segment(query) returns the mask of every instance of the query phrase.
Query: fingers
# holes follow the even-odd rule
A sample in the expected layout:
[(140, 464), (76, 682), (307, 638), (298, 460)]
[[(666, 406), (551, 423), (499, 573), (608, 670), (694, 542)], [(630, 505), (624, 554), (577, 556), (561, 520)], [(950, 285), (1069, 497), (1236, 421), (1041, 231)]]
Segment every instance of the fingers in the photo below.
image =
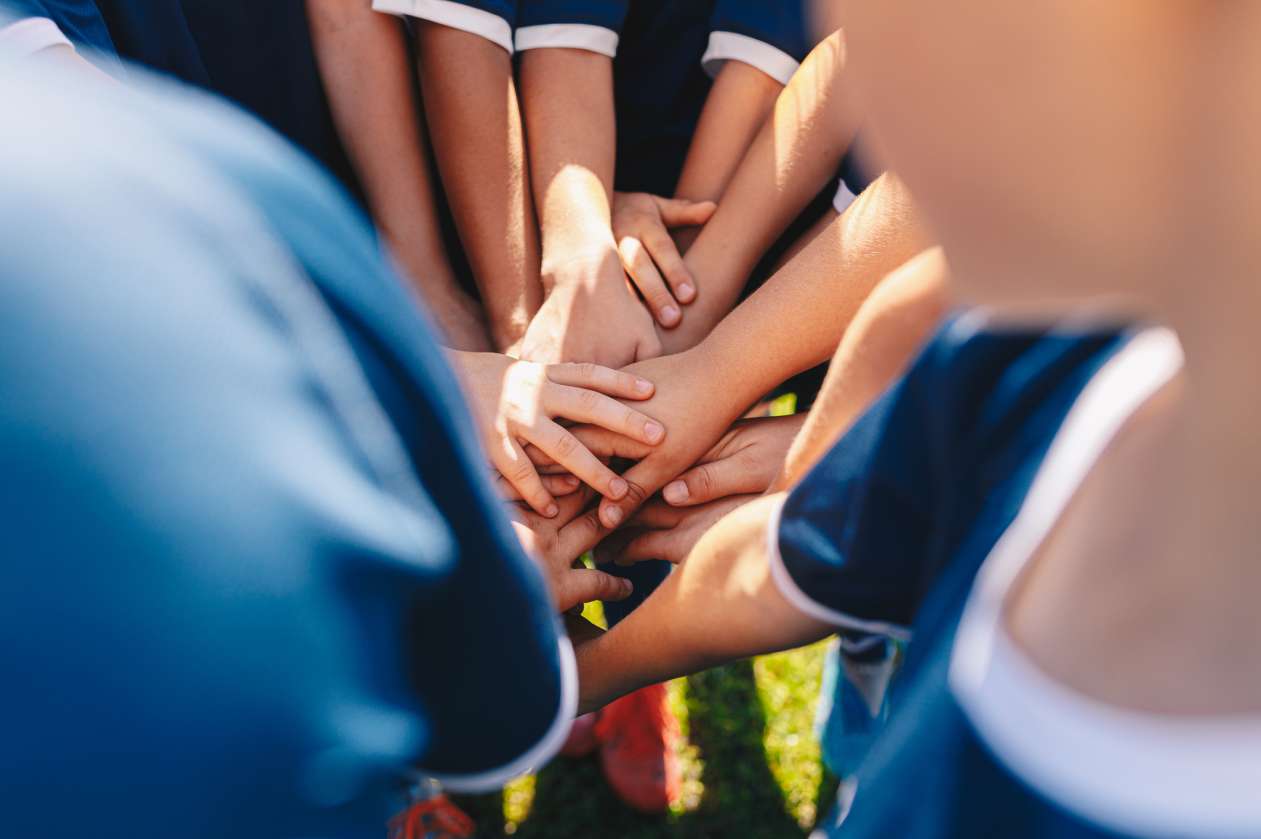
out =
[(547, 391), (545, 408), (550, 416), (557, 416), (603, 428), (650, 445), (656, 445), (665, 438), (665, 428), (660, 422), (612, 398), (595, 391), (561, 385), (557, 385)]
[(654, 317), (663, 327), (670, 328), (676, 326), (682, 319), (681, 309), (658, 270), (649, 252), (638, 238), (627, 236), (618, 241), (618, 250), (623, 266), (643, 297)]
[(659, 474), (661, 468), (650, 456), (631, 467), (623, 477), (627, 485), (627, 492), (619, 499), (603, 498), (598, 509), (600, 524), (609, 529), (613, 529), (626, 522), (639, 507), (668, 480), (669, 475)]
[[(628, 484), (586, 448), (573, 434), (556, 423), (549, 420), (542, 420), (535, 429), (530, 430), (529, 441), (579, 479), (606, 497), (614, 499), (622, 498), (628, 490)], [(532, 472), (535, 466), (525, 458)]]
[(645, 530), (637, 535), (626, 544), (616, 559), (620, 564), (624, 564), (655, 559), (661, 559), (677, 564), (686, 558), (687, 553), (684, 539), (674, 530)]
[(765, 489), (765, 479), (737, 457), (729, 457), (724, 459), (698, 465), (688, 470), (663, 488), (662, 495), (667, 504), (678, 507), (693, 506), (732, 495), (755, 493)]
[(658, 207), (661, 218), (667, 227), (698, 226), (707, 223), (717, 209), (717, 204), (712, 201), (701, 201), (695, 202), (684, 199), (676, 199), (653, 196)]
[[(660, 228), (645, 233), (642, 240), (652, 261), (664, 277), (675, 298), (681, 303), (686, 304), (692, 302), (696, 296), (696, 285), (678, 250), (675, 240), (664, 229)], [(662, 320), (662, 326), (670, 326)]]
[(557, 534), (558, 549), (564, 555), (578, 556), (594, 548), (608, 534), (608, 530), (603, 527), (600, 521), (598, 508), (594, 508), (578, 516), (561, 528)]
[(555, 500), (545, 487), (533, 464), (516, 441), (506, 436), (498, 447), (490, 453), (492, 462), (506, 482), (516, 491), (517, 495), (537, 513), (548, 518), (554, 517), (559, 512)]
[[(622, 458), (630, 460), (641, 460), (653, 450), (653, 446), (600, 427), (584, 425), (573, 427), (569, 429), (587, 449), (599, 458)], [(544, 471), (553, 471), (561, 469), (553, 459), (533, 445), (526, 445), (526, 453), (533, 463)]]
[[(581, 481), (575, 476), (566, 473), (562, 474), (541, 474), (540, 478), (545, 490), (555, 498), (561, 498), (575, 493), (582, 485)], [(518, 502), (523, 500), (521, 495), (512, 484), (500, 474), (495, 474), (495, 480), (496, 488), (502, 498), (509, 501)]]
[(650, 398), (654, 392), (655, 388), (652, 382), (628, 372), (620, 371), (592, 363), (561, 363), (546, 366), (546, 377), (555, 384), (587, 389), (623, 399), (642, 400)]
[(633, 590), (633, 584), (628, 580), (613, 576), (603, 571), (582, 568), (572, 570), (562, 575), (558, 582), (556, 593), (560, 610), (565, 611), (578, 605), (596, 600), (607, 601), (619, 601), (629, 596)]

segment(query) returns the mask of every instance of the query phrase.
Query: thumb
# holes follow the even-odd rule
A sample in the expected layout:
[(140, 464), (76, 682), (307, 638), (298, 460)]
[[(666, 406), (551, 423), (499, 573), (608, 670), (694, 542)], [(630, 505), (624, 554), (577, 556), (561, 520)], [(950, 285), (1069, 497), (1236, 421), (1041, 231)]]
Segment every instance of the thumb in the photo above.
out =
[(655, 197), (661, 218), (667, 227), (698, 226), (707, 223), (717, 209), (717, 204), (712, 201), (699, 201), (695, 202), (685, 199)]
[(667, 484), (661, 493), (668, 504), (678, 507), (697, 505), (732, 495), (758, 492), (766, 488), (757, 486), (759, 476), (733, 456), (695, 466)]
[(613, 576), (603, 571), (582, 568), (568, 571), (560, 580), (557, 586), (558, 609), (563, 612), (585, 603), (597, 600), (606, 601), (619, 601), (629, 596), (633, 590), (633, 584), (628, 580)]

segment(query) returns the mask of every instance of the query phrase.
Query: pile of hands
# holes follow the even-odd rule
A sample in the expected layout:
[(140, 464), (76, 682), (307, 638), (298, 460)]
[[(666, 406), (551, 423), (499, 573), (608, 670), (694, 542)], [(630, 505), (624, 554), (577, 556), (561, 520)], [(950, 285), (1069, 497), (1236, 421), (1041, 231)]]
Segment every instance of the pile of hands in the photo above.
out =
[(681, 563), (704, 532), (727, 513), (767, 491), (781, 473), (786, 453), (804, 418), (800, 416), (740, 419), (748, 406), (734, 403), (714, 374), (722, 360), (708, 358), (702, 345), (664, 357), (656, 328), (674, 328), (682, 319), (682, 307), (697, 296), (696, 284), (686, 270), (666, 227), (703, 224), (714, 206), (620, 193), (613, 209), (617, 251), (567, 263), (562, 269), (583, 275), (547, 278), (545, 303), (531, 323), (516, 355), (451, 351), (451, 357), (464, 384), (498, 488), (511, 505), (515, 528), (524, 547), (541, 565), (559, 609), (567, 612), (591, 600), (621, 600), (631, 593), (630, 582), (582, 565), (577, 558), (593, 548), (597, 563), (631, 563), (651, 558)]

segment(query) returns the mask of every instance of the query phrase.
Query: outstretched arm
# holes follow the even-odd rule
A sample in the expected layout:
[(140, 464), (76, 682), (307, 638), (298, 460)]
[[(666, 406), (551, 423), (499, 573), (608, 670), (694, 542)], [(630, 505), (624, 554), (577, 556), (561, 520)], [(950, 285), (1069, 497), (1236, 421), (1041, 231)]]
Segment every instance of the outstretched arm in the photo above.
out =
[(469, 350), (491, 349), (482, 319), (475, 303), (458, 286), (443, 243), (434, 188), (428, 170), (425, 144), (418, 106), (413, 93), (404, 29), (396, 18), (376, 13), (365, 3), (347, 3), (342, 0), (306, 0), (317, 59), (337, 127), (365, 191), (376, 224), (427, 303), (444, 334), (448, 347)]
[(779, 236), (834, 175), (857, 130), (857, 117), (844, 85), (845, 48), (843, 38), (839, 32), (828, 37), (811, 52), (781, 94), (724, 191), (718, 209), (684, 257), (688, 268), (699, 284), (696, 300), (689, 306), (683, 324), (662, 336), (667, 352), (676, 352), (699, 343), (732, 308), (754, 267)]
[(641, 686), (695, 672), (733, 660), (799, 646), (825, 637), (833, 628), (802, 613), (786, 601), (772, 578), (766, 548), (772, 515), (783, 502), (782, 494), (759, 499), (732, 511), (702, 537), (687, 559), (662, 585), (612, 631), (578, 647), (580, 711), (591, 711)]
[(518, 343), (543, 300), (539, 274), (539, 236), (527, 169), (524, 131), (510, 54), (498, 44), (479, 35), (429, 21), (421, 21), (417, 30), (419, 75), (434, 151), (446, 195), (487, 313), (491, 335), (497, 349), (503, 351)]
[(783, 471), (774, 486), (783, 490), (796, 484), (844, 433), (857, 418), (905, 368), (947, 312), (949, 301), (947, 286), (948, 267), (940, 247), (923, 252), (881, 281), (859, 310), (842, 339), (817, 398), (785, 459)]

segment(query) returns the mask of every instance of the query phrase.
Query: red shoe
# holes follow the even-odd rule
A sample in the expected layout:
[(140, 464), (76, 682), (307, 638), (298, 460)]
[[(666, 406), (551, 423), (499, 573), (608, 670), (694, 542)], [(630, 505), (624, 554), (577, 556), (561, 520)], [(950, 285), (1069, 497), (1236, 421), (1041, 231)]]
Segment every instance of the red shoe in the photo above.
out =
[(561, 755), (572, 758), (584, 757), (595, 751), (599, 744), (595, 731), (598, 712), (593, 712), (576, 717), (573, 722), (568, 736), (560, 751)]
[(404, 811), (391, 819), (388, 825), (388, 839), (468, 839), (473, 836), (476, 826), (472, 819), (455, 805), (443, 793), (415, 801)]
[(669, 708), (665, 684), (658, 684), (643, 688), (612, 703), (601, 712), (594, 730), (602, 745), (600, 759), (607, 781), (618, 796), (627, 804), (645, 813), (661, 813), (680, 798), (682, 774), (675, 748), (680, 736), (678, 723)]

